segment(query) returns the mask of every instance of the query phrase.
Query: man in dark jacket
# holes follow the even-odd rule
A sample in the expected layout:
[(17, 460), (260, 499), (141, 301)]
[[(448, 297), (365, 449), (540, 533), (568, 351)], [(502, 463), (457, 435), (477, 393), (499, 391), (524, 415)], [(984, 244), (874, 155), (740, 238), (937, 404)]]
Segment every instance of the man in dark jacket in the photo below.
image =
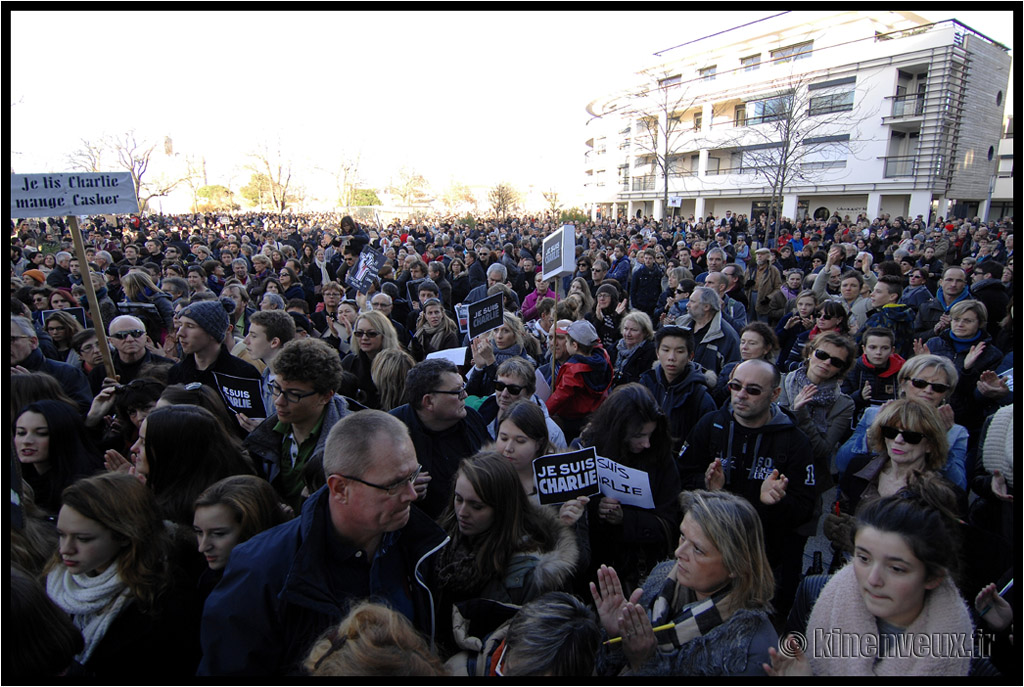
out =
[(958, 302), (972, 297), (967, 285), (967, 277), (963, 269), (957, 266), (950, 266), (944, 271), (941, 282), (934, 298), (927, 301), (918, 308), (914, 321), (915, 338), (920, 338), (925, 341), (934, 336), (940, 335), (949, 329), (950, 324), (949, 309)]
[[(137, 378), (142, 367), (151, 364), (164, 364), (169, 366), (174, 364), (174, 360), (152, 353), (146, 346), (147, 336), (144, 323), (139, 318), (129, 315), (115, 317), (109, 326), (108, 335), (110, 342), (114, 348), (113, 362), (119, 383), (126, 384)], [(104, 378), (110, 377), (103, 365), (93, 368), (89, 375), (89, 383), (93, 394), (98, 394), (103, 385)]]
[(702, 417), (717, 408), (708, 390), (707, 379), (699, 366), (691, 363), (690, 356), (695, 344), (692, 333), (677, 326), (667, 326), (656, 332), (655, 339), (658, 361), (653, 368), (643, 373), (639, 381), (650, 390), (669, 420), (669, 430), (672, 437), (673, 455), (677, 455), (692, 426)]
[(420, 464), (424, 470), (423, 483), (427, 484), (417, 505), (433, 518), (438, 517), (451, 500), (452, 479), (461, 460), (476, 453), (490, 438), (485, 423), (476, 410), (466, 407), (465, 402), (467, 395), (464, 382), (456, 367), (449, 360), (431, 359), (417, 364), (408, 374), (406, 382), (406, 397), (410, 402), (389, 411), (407, 426)]
[(762, 359), (753, 359), (735, 366), (730, 384), (731, 405), (704, 416), (693, 427), (681, 451), (678, 464), (683, 489), (724, 489), (743, 496), (755, 507), (764, 525), (766, 551), (783, 591), (775, 607), (785, 614), (799, 581), (805, 537), (796, 534), (796, 529), (812, 517), (817, 496), (813, 457), (808, 440), (789, 416), (775, 404), (781, 392), (781, 376), (777, 368)]
[(47, 276), (46, 280), (46, 284), (54, 288), (63, 288), (70, 289), (72, 286), (70, 266), (72, 258), (72, 254), (66, 251), (61, 251), (55, 254), (55, 266)]
[(84, 414), (90, 408), (93, 398), (87, 379), (80, 368), (45, 357), (39, 347), (39, 338), (31, 321), (27, 317), (11, 316), (11, 362), (12, 372), (44, 372), (52, 376), (59, 382), (62, 389), (78, 403), (80, 409)]
[(401, 422), (380, 411), (366, 410), (346, 416), (331, 429), (324, 452), (324, 473), (328, 483), (308, 498), (298, 518), (257, 535), (234, 549), (222, 579), (205, 603), (201, 635), (203, 654), (199, 675), (271, 675), (296, 674), (317, 635), (341, 621), (355, 602), (374, 597), (406, 616), (420, 632), (434, 639), (438, 598), (432, 590), (434, 557), (449, 540), (442, 529), (412, 505), (417, 497), (415, 482), (421, 470), (406, 428)]
[(972, 273), (973, 282), (970, 288), (972, 296), (983, 303), (986, 307), (988, 318), (987, 328), (990, 335), (994, 337), (1001, 331), (1001, 322), (1005, 318), (1009, 300), (1009, 294), (1005, 286), (1002, 282), (1003, 266), (994, 260), (986, 260), (976, 265)]
[(654, 310), (661, 292), (662, 271), (656, 265), (656, 252), (652, 249), (646, 249), (643, 254), (643, 265), (633, 273), (629, 289), (629, 293), (632, 307), (646, 313), (654, 320)]
[(183, 384), (199, 382), (218, 390), (218, 386), (214, 373), (249, 379), (260, 380), (260, 373), (254, 366), (232, 355), (223, 342), (228, 328), (228, 316), (221, 302), (216, 300), (193, 303), (179, 313), (180, 327), (178, 333), (178, 339), (185, 357), (170, 369), (168, 376), (168, 384)]

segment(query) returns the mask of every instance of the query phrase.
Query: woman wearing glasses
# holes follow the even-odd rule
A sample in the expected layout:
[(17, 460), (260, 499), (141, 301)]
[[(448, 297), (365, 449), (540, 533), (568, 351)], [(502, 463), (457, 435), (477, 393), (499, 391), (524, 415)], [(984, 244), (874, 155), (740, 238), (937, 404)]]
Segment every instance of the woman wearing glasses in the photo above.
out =
[(439, 555), (435, 572), (441, 591), (441, 622), (451, 620), (455, 642), (463, 649), (478, 649), (468, 640), (469, 623), (463, 621), (490, 620), (492, 630), (505, 618), (497, 618), (502, 605), (519, 606), (549, 591), (557, 591), (567, 587), (576, 568), (579, 552), (574, 531), (560, 520), (554, 511), (534, 505), (528, 498), (510, 461), (497, 451), (482, 451), (462, 461), (454, 477), (452, 500), (438, 521), (452, 540)]
[[(828, 476), (834, 473), (831, 463), (834, 452), (849, 430), (855, 405), (853, 400), (841, 391), (840, 385), (856, 360), (856, 345), (850, 338), (832, 331), (819, 334), (804, 347), (803, 362), (799, 367), (783, 376), (779, 404), (793, 412), (798, 427), (807, 437), (814, 456), (819, 490), (830, 486)], [(824, 305), (835, 305), (846, 316), (841, 304), (830, 302)]]
[[(953, 410), (948, 402), (959, 379), (957, 369), (949, 359), (934, 355), (924, 354), (913, 356), (904, 363), (897, 376), (900, 397), (917, 401), (931, 407), (937, 411), (945, 429), (948, 448), (948, 457), (942, 469), (944, 477), (961, 489), (967, 489), (966, 463), (968, 438), (968, 429), (954, 422)], [(867, 438), (869, 428), (873, 425), (881, 406), (867, 406), (852, 436), (836, 453), (836, 464), (841, 475), (849, 471), (851, 464), (863, 465), (870, 459), (871, 451)]]
[[(816, 309), (813, 327), (798, 334), (789, 350), (785, 363), (781, 367), (782, 371), (798, 369), (805, 361), (806, 346), (809, 342), (814, 341), (819, 334), (832, 332), (845, 337), (849, 334), (848, 314), (843, 305), (837, 301), (826, 300)], [(797, 298), (797, 306), (799, 310), (803, 294)]]
[(369, 408), (380, 409), (380, 393), (372, 379), (372, 366), (377, 354), (383, 350), (399, 348), (397, 333), (387, 316), (380, 311), (373, 310), (357, 314), (353, 321), (351, 332), (352, 350), (342, 360), (343, 369), (355, 375), (358, 381), (358, 388), (361, 396), (358, 400)]

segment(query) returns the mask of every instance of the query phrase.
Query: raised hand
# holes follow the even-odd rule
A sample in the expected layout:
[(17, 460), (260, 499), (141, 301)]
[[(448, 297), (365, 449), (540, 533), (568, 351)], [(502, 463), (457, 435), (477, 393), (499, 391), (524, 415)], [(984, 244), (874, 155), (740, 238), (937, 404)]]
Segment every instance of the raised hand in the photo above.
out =
[(788, 478), (780, 474), (778, 470), (774, 470), (762, 483), (760, 491), (760, 499), (763, 504), (768, 505), (774, 505), (783, 499), (786, 495), (786, 490), (788, 486)]
[(724, 489), (725, 479), (724, 470), (722, 464), (721, 459), (716, 458), (708, 467), (705, 473), (705, 485), (708, 490), (714, 491)]

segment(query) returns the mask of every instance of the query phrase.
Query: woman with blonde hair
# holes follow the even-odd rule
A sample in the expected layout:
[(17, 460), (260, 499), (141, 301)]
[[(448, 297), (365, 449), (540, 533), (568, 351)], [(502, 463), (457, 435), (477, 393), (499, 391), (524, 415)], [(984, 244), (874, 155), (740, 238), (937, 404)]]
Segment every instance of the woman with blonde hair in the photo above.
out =
[(594, 307), (594, 299), (587, 281), (582, 277), (576, 277), (571, 281), (568, 291), (568, 295), (576, 294), (580, 296), (582, 303), (581, 315), (586, 315), (592, 312)]
[(651, 368), (656, 359), (653, 325), (649, 315), (639, 310), (633, 310), (623, 316), (620, 325), (621, 338), (616, 342), (615, 349), (613, 387), (632, 382), (638, 382), (642, 374)]
[(416, 363), (412, 356), (401, 348), (382, 349), (374, 359), (371, 365), (371, 378), (379, 393), (380, 409), (387, 412), (405, 403), (405, 382), (408, 372)]
[(627, 598), (614, 568), (602, 566), (590, 588), (603, 627), (609, 638), (622, 638), (619, 645), (604, 645), (598, 660), (598, 674), (609, 675), (627, 671), (635, 675), (703, 675), (708, 676), (759, 675), (779, 637), (769, 618), (775, 581), (765, 551), (762, 524), (756, 510), (745, 498), (729, 492), (700, 490), (681, 493), (679, 500), (684, 513), (674, 560), (657, 565), (643, 584)]
[(373, 361), (381, 351), (400, 347), (396, 331), (387, 316), (376, 309), (356, 314), (352, 327), (352, 340), (353, 348), (342, 361), (343, 369), (355, 375), (358, 381), (358, 388), (363, 397), (360, 401), (369, 408), (380, 409), (380, 393), (373, 380), (371, 371)]
[(445, 676), (449, 674), (441, 661), (430, 649), (425, 639), (404, 615), (381, 604), (363, 601), (353, 607), (340, 625), (330, 628), (317, 639), (302, 666), (309, 675), (321, 677), (326, 676)]

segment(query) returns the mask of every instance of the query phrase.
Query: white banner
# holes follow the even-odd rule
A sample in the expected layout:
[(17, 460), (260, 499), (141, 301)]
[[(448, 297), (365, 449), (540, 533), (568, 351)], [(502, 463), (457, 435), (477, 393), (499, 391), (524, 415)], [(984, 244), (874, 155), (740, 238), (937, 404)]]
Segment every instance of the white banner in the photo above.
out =
[(108, 173), (11, 174), (11, 205), (10, 218), (23, 218), (80, 215), (94, 215), (103, 213), (126, 214), (139, 212), (133, 181), (129, 172)]

